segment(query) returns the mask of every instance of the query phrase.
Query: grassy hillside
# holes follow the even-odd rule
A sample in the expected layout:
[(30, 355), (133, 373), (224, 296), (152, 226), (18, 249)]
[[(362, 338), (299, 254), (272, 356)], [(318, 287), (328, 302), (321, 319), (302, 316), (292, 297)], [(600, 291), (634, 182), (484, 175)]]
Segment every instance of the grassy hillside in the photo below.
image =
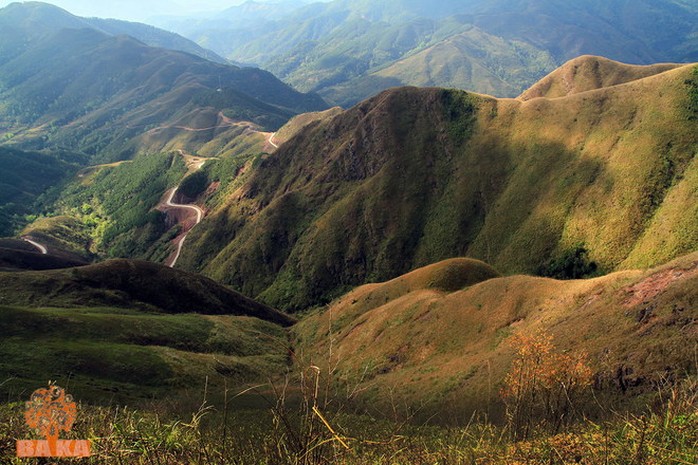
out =
[(97, 166), (82, 170), (60, 189), (55, 190), (42, 201), (41, 210), (48, 217), (42, 217), (25, 228), (23, 232), (38, 238), (54, 248), (72, 251), (86, 256), (93, 253), (105, 256), (154, 257), (166, 253), (168, 239), (163, 237), (170, 229), (163, 215), (153, 210), (166, 190), (180, 182), (187, 170), (182, 157), (173, 153), (151, 153), (137, 156), (134, 160), (125, 163)]
[(503, 273), (536, 273), (557, 275), (567, 269), (570, 277), (659, 264), (698, 249), (695, 196), (697, 135), (693, 105), (696, 77), (695, 66), (689, 65), (635, 81), (555, 99), (502, 100), (456, 91), (405, 88), (389, 91), (327, 121), (307, 127), (282, 146), (273, 156), (261, 161), (225, 205), (215, 209), (189, 237), (180, 265), (195, 269), (276, 306), (295, 310), (327, 302), (355, 285), (390, 279), (422, 266), (452, 257), (467, 256), (484, 260)]
[(322, 121), (328, 120), (338, 115), (343, 111), (338, 107), (334, 107), (330, 109), (320, 112), (316, 112), (304, 113), (293, 118), (275, 133), (274, 137), (274, 141), (278, 146), (290, 139), (303, 129), (311, 124)]
[(97, 264), (71, 269), (16, 273), (0, 273), (1, 290), (0, 297), (3, 304), (33, 308), (46, 306), (74, 308), (89, 307), (103, 307), (137, 308), (173, 314), (188, 313), (197, 313), (213, 315), (232, 315), (256, 317), (280, 325), (290, 325), (294, 320), (267, 306), (260, 304), (206, 278), (143, 261), (113, 260)]
[[(307, 459), (310, 450), (315, 462), (342, 465), (379, 465), (402, 464), (423, 465), (439, 463), (483, 463), (494, 465), (530, 464), (601, 463), (612, 465), (627, 465), (629, 457), (640, 457), (634, 461), (639, 465), (648, 465), (658, 463), (676, 465), (695, 463), (698, 453), (695, 438), (698, 416), (695, 412), (695, 399), (691, 394), (692, 384), (671, 391), (677, 396), (661, 411), (630, 418), (617, 414), (613, 420), (600, 423), (590, 420), (557, 434), (541, 431), (525, 442), (512, 440), (506, 428), (480, 423), (469, 423), (456, 427), (442, 427), (431, 425), (415, 425), (402, 421), (379, 420), (374, 417), (323, 412), (336, 434), (332, 434), (318, 417), (283, 415), (290, 423), (277, 422), (272, 412), (236, 409), (224, 410), (222, 401), (206, 403), (216, 409), (199, 411), (191, 404), (172, 415), (170, 405), (141, 409), (82, 405), (71, 438), (98, 437), (101, 453), (90, 458), (95, 465), (132, 464), (151, 458), (164, 465), (200, 462), (204, 450), (206, 463), (222, 463), (238, 461), (248, 464), (267, 463), (296, 463)], [(0, 405), (0, 460), (15, 461), (15, 437), (31, 437), (31, 430), (23, 420), (24, 402)], [(297, 441), (295, 434), (303, 434), (303, 441)]]
[(367, 75), (322, 90), (321, 94), (326, 100), (340, 104), (353, 103), (369, 95), (373, 95), (390, 86), (408, 85), (445, 87), (471, 90), (497, 96), (516, 96), (546, 72), (555, 68), (555, 61), (549, 53), (523, 42), (508, 41), (471, 26), (464, 31), (416, 53), (407, 56)]
[[(110, 19), (90, 18), (83, 18), (75, 16), (64, 10), (48, 3), (36, 2), (15, 2), (0, 10), (0, 24), (3, 30), (19, 28), (24, 32), (28, 32), (33, 39), (56, 32), (65, 28), (80, 29), (84, 28), (95, 29), (110, 35), (128, 35), (135, 38), (148, 45), (185, 52), (225, 64), (225, 60), (211, 51), (203, 49), (195, 43), (177, 34), (143, 24)], [(0, 56), (6, 57), (20, 52), (27, 44), (21, 41), (12, 43), (13, 47), (6, 42), (0, 45)]]
[(14, 239), (2, 239), (0, 242), (0, 271), (42, 270), (66, 268), (78, 266), (86, 264), (86, 261), (78, 257), (72, 256), (60, 250), (55, 251), (53, 250), (46, 254), (42, 254), (32, 245), (25, 241)]
[[(473, 411), (486, 412), (494, 419), (501, 413), (500, 391), (514, 355), (516, 337), (549, 335), (559, 353), (588, 354), (587, 361), (593, 373), (596, 396), (608, 408), (615, 402), (623, 403), (625, 408), (644, 407), (643, 393), (651, 393), (661, 383), (696, 375), (695, 355), (696, 313), (698, 309), (698, 254), (694, 253), (661, 267), (646, 271), (627, 271), (585, 281), (562, 281), (526, 276), (498, 277), (482, 263), (464, 262), (457, 268), (449, 261), (429, 266), (387, 283), (362, 286), (335, 301), (327, 308), (301, 321), (294, 329), (297, 356), (303, 363), (319, 365), (325, 374), (330, 367), (339, 392), (357, 392), (355, 401), (370, 409), (388, 408), (391, 403), (419, 408), (422, 416), (440, 413), (442, 421), (463, 422)], [(432, 284), (436, 274), (458, 280), (446, 287)], [(595, 411), (594, 401), (582, 407)]]
[(601, 57), (591, 56), (583, 56), (572, 60), (556, 70), (525, 91), (519, 98), (525, 100), (541, 97), (553, 98), (562, 97), (591, 90), (618, 85), (662, 73), (682, 66), (677, 64), (661, 64), (641, 66), (624, 64)]
[(117, 260), (70, 269), (0, 273), (0, 332), (3, 336), (0, 354), (1, 391), (11, 395), (43, 385), (48, 378), (69, 386), (81, 397), (98, 403), (125, 402), (162, 396), (174, 399), (175, 393), (198, 388), (208, 381), (211, 386), (222, 386), (225, 382), (236, 386), (280, 373), (287, 362), (288, 339), (283, 327), (293, 324), (295, 320), (267, 306), (260, 304), (206, 278), (146, 262)]
[(0, 309), (0, 329), (5, 338), (1, 347), (0, 377), (6, 381), (0, 388), (4, 395), (15, 396), (44, 385), (49, 378), (67, 387), (78, 398), (100, 404), (118, 403), (129, 404), (154, 398), (174, 398), (176, 393), (203, 388), (207, 379), (211, 386), (222, 386), (226, 380), (231, 386), (256, 381), (281, 371), (286, 364), (287, 352), (287, 338), (281, 327), (265, 321), (245, 316), (187, 314), (183, 315), (168, 315), (108, 307), (66, 308), (24, 308), (2, 305)]

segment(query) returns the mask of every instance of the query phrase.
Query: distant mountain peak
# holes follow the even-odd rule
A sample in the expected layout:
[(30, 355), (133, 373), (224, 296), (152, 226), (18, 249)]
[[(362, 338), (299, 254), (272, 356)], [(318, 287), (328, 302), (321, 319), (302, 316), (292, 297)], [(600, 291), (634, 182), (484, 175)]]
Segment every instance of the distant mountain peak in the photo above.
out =
[[(220, 63), (228, 62), (214, 52), (207, 50), (190, 40), (178, 34), (160, 29), (150, 25), (113, 19), (87, 18), (77, 16), (62, 8), (48, 3), (34, 2), (15, 2), (0, 10), (0, 28), (11, 28), (33, 38), (43, 37), (66, 28), (78, 29), (87, 28), (95, 30), (108, 35), (128, 35), (148, 45), (186, 52)], [(4, 48), (0, 44), (0, 51)]]

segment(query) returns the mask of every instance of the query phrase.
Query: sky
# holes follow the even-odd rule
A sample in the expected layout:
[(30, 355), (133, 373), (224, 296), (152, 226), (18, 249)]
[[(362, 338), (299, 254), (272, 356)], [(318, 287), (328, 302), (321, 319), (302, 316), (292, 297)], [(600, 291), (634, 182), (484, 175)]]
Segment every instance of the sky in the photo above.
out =
[[(112, 18), (134, 21), (145, 22), (150, 18), (158, 16), (182, 16), (199, 12), (206, 12), (221, 11), (228, 7), (242, 3), (246, 0), (50, 0), (44, 2), (54, 4), (78, 16)], [(0, 7), (3, 7), (17, 0), (0, 0)]]

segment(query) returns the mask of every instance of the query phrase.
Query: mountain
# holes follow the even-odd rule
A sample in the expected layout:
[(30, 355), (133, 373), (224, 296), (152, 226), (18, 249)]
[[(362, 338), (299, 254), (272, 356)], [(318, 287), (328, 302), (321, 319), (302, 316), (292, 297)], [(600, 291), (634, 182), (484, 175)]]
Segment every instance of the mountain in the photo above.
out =
[(457, 259), (431, 265), (394, 280), (360, 287), (330, 304), (329, 308), (303, 319), (293, 330), (296, 351), (303, 364), (316, 365), (335, 374), (338, 393), (353, 392), (351, 402), (376, 412), (396, 404), (412, 407), (420, 419), (435, 416), (442, 422), (464, 422), (475, 412), (487, 412), (490, 420), (501, 418), (503, 411), (499, 390), (505, 387), (505, 376), (511, 367), (516, 337), (536, 338), (544, 344), (543, 334), (548, 334), (558, 353), (578, 355), (584, 353), (594, 378), (594, 399), (584, 399), (583, 409), (591, 413), (599, 403), (628, 407), (668, 379), (679, 380), (696, 370), (694, 358), (698, 291), (698, 254), (694, 253), (662, 266), (647, 271), (625, 271), (590, 280), (562, 281), (526, 276), (499, 277), (486, 264), (472, 260)]
[[(62, 148), (83, 152), (95, 160), (106, 161), (128, 158), (141, 151), (159, 151), (173, 139), (170, 129), (189, 134), (198, 148), (228, 130), (221, 144), (240, 135), (245, 126), (276, 129), (296, 113), (326, 108), (324, 102), (317, 96), (298, 93), (263, 70), (218, 64), (187, 53), (151, 47), (131, 37), (107, 35), (95, 29), (63, 29), (37, 37), (31, 21), (13, 21), (12, 28), (0, 30), (0, 43), (13, 45), (2, 49), (13, 50), (13, 55), (0, 61), (0, 129), (7, 143), (27, 148), (56, 150)], [(42, 14), (52, 14), (55, 10), (37, 9)], [(15, 13), (16, 7), (2, 10), (8, 22), (7, 9)], [(27, 45), (15, 47), (17, 42)]]
[[(332, 104), (350, 106), (387, 88), (402, 85), (438, 85), (509, 97), (517, 95), (556, 67), (577, 56), (591, 54), (631, 63), (698, 62), (696, 35), (698, 8), (694, 3), (677, 0), (643, 1), (615, 0), (608, 2), (589, 0), (572, 3), (555, 0), (486, 1), (480, 0), (433, 2), (422, 0), (384, 0), (372, 1), (336, 0), (293, 9), (279, 8), (266, 15), (244, 17), (245, 21), (232, 20), (226, 14), (177, 28), (183, 34), (234, 61), (259, 65), (301, 90), (317, 92)], [(255, 4), (251, 3), (236, 10), (254, 9)]]
[(40, 2), (20, 2), (11, 4), (0, 10), (0, 26), (3, 30), (12, 32), (3, 34), (3, 42), (0, 46), (0, 57), (8, 58), (22, 50), (27, 43), (13, 40), (11, 35), (20, 31), (32, 40), (54, 34), (63, 29), (94, 29), (111, 36), (128, 35), (150, 46), (182, 51), (221, 63), (227, 62), (212, 51), (204, 49), (192, 41), (174, 33), (143, 24), (112, 19), (90, 18), (81, 18), (53, 5)]
[[(696, 65), (687, 65), (636, 80), (557, 98), (503, 99), (451, 90), (405, 88), (390, 90), (334, 117), (309, 124), (246, 174), (245, 181), (191, 233), (179, 263), (183, 267), (203, 273), (279, 308), (297, 310), (328, 302), (356, 285), (394, 278), (411, 270), (451, 257), (467, 256), (483, 260), (505, 274), (526, 273), (574, 277), (657, 265), (697, 249), (696, 159), (698, 102)], [(603, 61), (587, 57), (583, 61)]]
[(327, 100), (341, 103), (352, 102), (364, 96), (372, 95), (388, 87), (406, 84), (429, 87), (455, 87), (463, 89), (476, 89), (480, 92), (492, 95), (507, 96), (517, 95), (522, 89), (540, 77), (541, 72), (555, 67), (555, 61), (549, 53), (522, 42), (512, 41), (488, 34), (474, 26), (465, 31), (450, 37), (415, 54), (411, 54), (367, 75), (355, 78), (322, 90), (322, 94)]

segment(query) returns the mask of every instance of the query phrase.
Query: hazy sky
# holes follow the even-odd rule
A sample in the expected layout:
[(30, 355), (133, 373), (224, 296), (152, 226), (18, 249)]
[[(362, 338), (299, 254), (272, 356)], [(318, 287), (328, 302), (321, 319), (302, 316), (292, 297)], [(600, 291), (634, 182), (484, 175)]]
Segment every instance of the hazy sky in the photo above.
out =
[[(144, 21), (152, 16), (171, 15), (175, 16), (204, 11), (220, 11), (231, 6), (242, 3), (246, 0), (49, 0), (44, 3), (51, 3), (65, 9), (78, 16), (114, 18), (136, 21)], [(0, 8), (14, 2), (12, 0), (0, 0)]]

